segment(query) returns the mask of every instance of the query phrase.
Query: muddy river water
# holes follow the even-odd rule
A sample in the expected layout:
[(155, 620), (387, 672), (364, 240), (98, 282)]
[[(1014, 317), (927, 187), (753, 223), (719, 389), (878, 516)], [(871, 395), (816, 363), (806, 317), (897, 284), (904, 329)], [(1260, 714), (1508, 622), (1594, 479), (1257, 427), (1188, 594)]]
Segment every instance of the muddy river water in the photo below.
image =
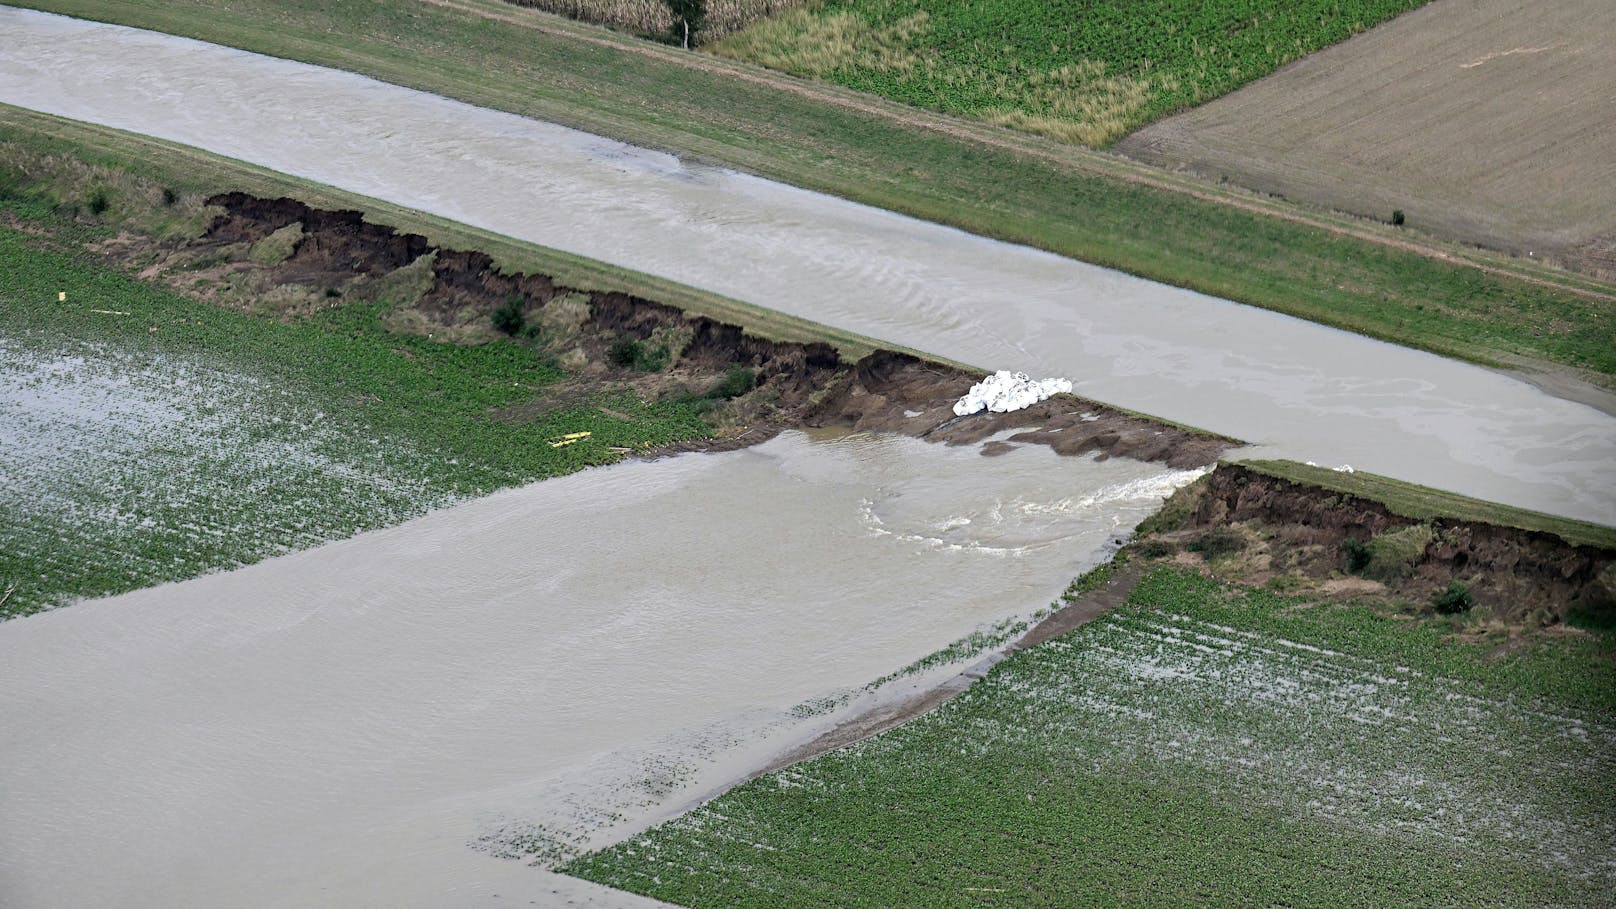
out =
[(1122, 459), (1063, 458), (1038, 445), (994, 457), (902, 437), (788, 435), (749, 450), (616, 465), (516, 489), (377, 532), (233, 571), (82, 604), (0, 625), (0, 904), (11, 906), (451, 906), (547, 891), (539, 871), (494, 857), (516, 837), (600, 835), (614, 812), (634, 822), (668, 812), (826, 726), (842, 696), (986, 625), (1047, 606), (1065, 583), (1193, 474)]
[[(963, 636), (1039, 608), (1190, 475), (1132, 461), (1060, 458), (1038, 445), (994, 458), (904, 438), (787, 435), (752, 450), (617, 465), (498, 494), (389, 529), (232, 571), (0, 624), (0, 906), (642, 905), (499, 857), (525, 847), (550, 857), (677, 811), (868, 702), (927, 679), (923, 673), (870, 693), (862, 686)], [(1250, 439), (1269, 453), (1357, 467), (1582, 518), (1616, 519), (1616, 420), (1491, 372), (723, 170), (344, 74), (164, 36), (0, 8), (0, 101), (160, 136), (552, 246), (599, 258), (968, 363), (1071, 376), (1081, 394)]]
[(1249, 440), (1268, 454), (1356, 467), (1503, 502), (1616, 523), (1616, 419), (1494, 372), (729, 171), (687, 164), (671, 156), (347, 74), (151, 33), (0, 7), (0, 101), (171, 139), (500, 232), (670, 278), (788, 313), (979, 366), (1071, 377), (1079, 394)]

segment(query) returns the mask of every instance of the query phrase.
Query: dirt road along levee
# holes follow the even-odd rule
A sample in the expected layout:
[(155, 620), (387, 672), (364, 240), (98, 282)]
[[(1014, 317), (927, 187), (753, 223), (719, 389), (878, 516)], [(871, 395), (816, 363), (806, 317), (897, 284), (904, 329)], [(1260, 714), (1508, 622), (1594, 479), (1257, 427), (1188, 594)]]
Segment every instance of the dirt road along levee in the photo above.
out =
[(1402, 210), (1409, 225), (1432, 234), (1548, 261), (1603, 278), (1616, 276), (1616, 95), (1616, 16), (1606, 0), (1572, 0), (1547, 5), (1520, 0), (1439, 0), (1303, 60), (1225, 97), (1142, 129), (1117, 145), (1125, 154), (1154, 164), (1184, 168), (1268, 193), (1383, 220)]

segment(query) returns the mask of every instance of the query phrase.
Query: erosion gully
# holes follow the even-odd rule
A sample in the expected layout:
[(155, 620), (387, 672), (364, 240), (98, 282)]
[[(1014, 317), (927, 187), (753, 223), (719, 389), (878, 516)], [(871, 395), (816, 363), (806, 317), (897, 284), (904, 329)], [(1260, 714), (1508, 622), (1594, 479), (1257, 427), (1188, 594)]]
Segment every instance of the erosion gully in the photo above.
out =
[[(863, 686), (961, 637), (1047, 604), (1067, 579), (1105, 558), (1114, 541), (1194, 474), (1120, 458), (1097, 462), (1027, 445), (996, 457), (901, 436), (787, 433), (753, 449), (622, 464), (509, 491), (384, 530), (233, 571), (74, 606), (0, 625), (0, 903), (23, 905), (644, 905), (509, 859), (556, 856), (673, 814), (876, 702), (926, 688), (937, 671), (922, 671), (872, 692)], [(1616, 521), (1616, 419), (1485, 370), (776, 184), (346, 74), (145, 32), (0, 8), (0, 101), (163, 137), (504, 233), (627, 266), (959, 361), (1072, 377), (1080, 394), (1254, 441), (1263, 454), (1341, 463), (1497, 500), (1593, 520)]]

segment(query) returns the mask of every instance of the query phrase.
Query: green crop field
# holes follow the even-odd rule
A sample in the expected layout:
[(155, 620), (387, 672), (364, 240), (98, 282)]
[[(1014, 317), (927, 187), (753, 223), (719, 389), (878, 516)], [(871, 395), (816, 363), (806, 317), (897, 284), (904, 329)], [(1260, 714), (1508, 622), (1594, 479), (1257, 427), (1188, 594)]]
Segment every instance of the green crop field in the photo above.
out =
[(1609, 636), (1545, 635), (1504, 657), (1444, 636), (1440, 628), (1353, 607), (1225, 587), (1191, 573), (1164, 568), (1146, 576), (1124, 609), (1051, 643), (1014, 655), (962, 696), (906, 726), (744, 785), (676, 820), (562, 867), (564, 872), (684, 905), (717, 907), (842, 906), (1584, 906), (1604, 905), (1616, 878), (1616, 811), (1606, 784), (1616, 766), (1616, 671)]
[(828, 0), (777, 15), (713, 46), (716, 52), (802, 75), (815, 76), (914, 105), (966, 116), (1087, 145), (1104, 145), (1147, 122), (1226, 93), (1312, 52), (1420, 5), (1426, 0), (1221, 0), (1191, 4), (1149, 0)]
[[(0, 596), (0, 617), (20, 615), (82, 597), (114, 593), (246, 563), (408, 519), (434, 508), (510, 485), (619, 459), (612, 447), (639, 448), (708, 434), (692, 403), (647, 405), (623, 395), (604, 402), (626, 421), (587, 405), (560, 408), (524, 423), (495, 419), (489, 410), (530, 401), (561, 373), (528, 348), (504, 342), (462, 347), (389, 332), (381, 325), (381, 306), (361, 300), (291, 324), (232, 312), (152, 288), (18, 230), (0, 227), (0, 477)], [(553, 449), (546, 440), (586, 429), (594, 434), (578, 444)], [(0, 210), (35, 228), (51, 222), (14, 205)]]

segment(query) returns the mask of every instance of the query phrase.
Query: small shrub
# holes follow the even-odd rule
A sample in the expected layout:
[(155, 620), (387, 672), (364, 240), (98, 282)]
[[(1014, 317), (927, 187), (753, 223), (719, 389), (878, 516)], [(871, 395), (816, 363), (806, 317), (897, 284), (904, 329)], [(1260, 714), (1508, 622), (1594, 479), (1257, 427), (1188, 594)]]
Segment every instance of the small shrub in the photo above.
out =
[(1453, 615), (1468, 612), (1474, 604), (1472, 594), (1466, 585), (1457, 581), (1453, 581), (1443, 590), (1434, 595), (1432, 601), (1434, 609), (1440, 614), (1447, 615)]
[(709, 396), (718, 398), (731, 399), (739, 397), (749, 393), (757, 387), (757, 377), (755, 371), (749, 368), (737, 366), (729, 370), (725, 378), (714, 388)]
[(1239, 552), (1245, 549), (1247, 544), (1245, 537), (1235, 530), (1225, 527), (1218, 527), (1204, 533), (1186, 546), (1189, 551), (1200, 553), (1204, 559), (1209, 560)]
[(667, 367), (670, 360), (670, 354), (665, 346), (652, 346), (635, 339), (622, 338), (612, 344), (608, 352), (609, 358), (614, 365), (624, 368), (633, 368), (647, 372), (657, 372)]
[(706, 12), (706, 0), (666, 0), (674, 21), (670, 30), (670, 36), (674, 42), (688, 49), (692, 45), (693, 37), (700, 31)]
[(103, 188), (97, 188), (91, 194), (88, 201), (88, 207), (91, 213), (98, 216), (104, 214), (110, 207), (110, 199), (107, 190)]
[(1609, 600), (1597, 600), (1586, 598), (1572, 604), (1566, 615), (1566, 624), (1594, 631), (1616, 631), (1616, 602)]
[(162, 204), (166, 207), (170, 207), (177, 203), (178, 199), (178, 195), (176, 191), (171, 188), (164, 188), (162, 192)]
[(1372, 555), (1370, 547), (1362, 542), (1348, 539), (1343, 546), (1346, 554), (1346, 567), (1348, 572), (1354, 574), (1361, 574), (1370, 563)]
[(642, 343), (632, 339), (619, 339), (610, 346), (608, 353), (609, 358), (613, 365), (625, 368), (633, 366), (639, 359), (642, 354)]
[(1136, 550), (1141, 557), (1150, 559), (1161, 558), (1173, 555), (1178, 550), (1175, 545), (1166, 541), (1154, 539), (1149, 539), (1137, 545)]
[(1406, 219), (1404, 210), (1399, 209), (1392, 212), (1391, 224), (1395, 226), (1404, 226)]
[(522, 298), (513, 296), (493, 312), (492, 321), (495, 328), (508, 336), (515, 336), (524, 326), (526, 320), (523, 311), (524, 306)]
[(341, 297), (342, 293), (339, 289), (332, 287), (327, 287), (323, 295), (328, 299), (332, 299), (333, 300)]
[(1367, 551), (1367, 559), (1358, 573), (1365, 577), (1385, 583), (1400, 581), (1412, 576), (1415, 568), (1423, 558), (1425, 551), (1435, 537), (1434, 532), (1428, 524), (1416, 524), (1377, 535), (1364, 547)]

